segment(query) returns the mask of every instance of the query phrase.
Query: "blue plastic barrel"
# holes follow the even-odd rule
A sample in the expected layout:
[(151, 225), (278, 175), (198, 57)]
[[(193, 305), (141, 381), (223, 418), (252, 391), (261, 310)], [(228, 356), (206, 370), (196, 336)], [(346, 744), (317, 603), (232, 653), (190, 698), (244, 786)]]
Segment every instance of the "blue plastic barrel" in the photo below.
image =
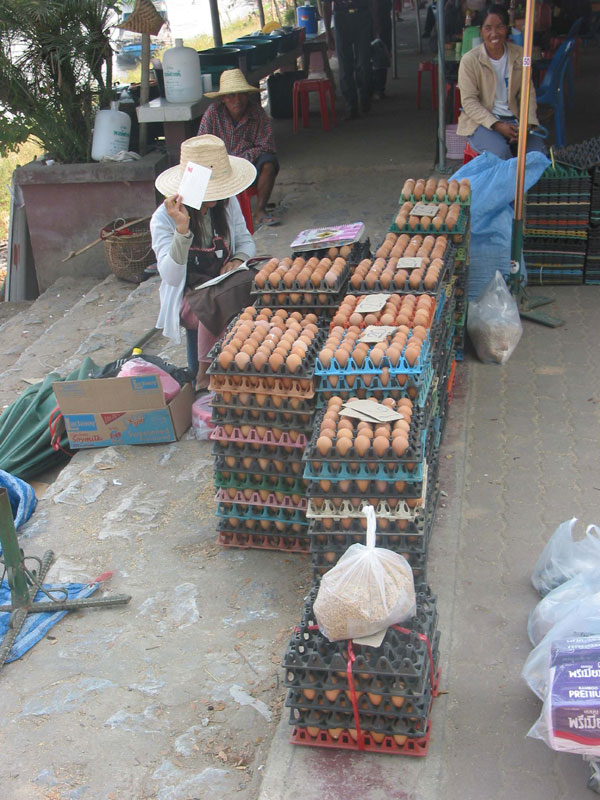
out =
[(306, 35), (317, 35), (317, 11), (316, 7), (306, 4), (306, 5), (297, 7), (297, 23), (299, 27), (304, 27), (306, 30)]

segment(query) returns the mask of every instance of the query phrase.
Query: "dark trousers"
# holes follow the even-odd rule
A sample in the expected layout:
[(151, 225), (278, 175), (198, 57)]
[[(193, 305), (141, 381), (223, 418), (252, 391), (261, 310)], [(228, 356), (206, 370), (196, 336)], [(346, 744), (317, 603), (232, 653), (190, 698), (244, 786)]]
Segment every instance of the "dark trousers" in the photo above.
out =
[(358, 102), (365, 105), (370, 101), (371, 88), (370, 46), (372, 31), (372, 19), (369, 10), (352, 13), (340, 12), (334, 14), (334, 26), (336, 50), (338, 58), (340, 78), (340, 87), (348, 112), (358, 111)]

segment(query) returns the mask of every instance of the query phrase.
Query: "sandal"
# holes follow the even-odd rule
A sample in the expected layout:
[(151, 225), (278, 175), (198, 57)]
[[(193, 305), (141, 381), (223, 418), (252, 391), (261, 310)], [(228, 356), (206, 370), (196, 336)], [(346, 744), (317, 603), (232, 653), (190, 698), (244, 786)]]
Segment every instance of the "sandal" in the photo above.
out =
[(280, 220), (277, 216), (272, 213), (267, 212), (260, 217), (257, 221), (256, 225), (259, 226), (263, 225), (270, 226), (275, 226), (280, 224)]

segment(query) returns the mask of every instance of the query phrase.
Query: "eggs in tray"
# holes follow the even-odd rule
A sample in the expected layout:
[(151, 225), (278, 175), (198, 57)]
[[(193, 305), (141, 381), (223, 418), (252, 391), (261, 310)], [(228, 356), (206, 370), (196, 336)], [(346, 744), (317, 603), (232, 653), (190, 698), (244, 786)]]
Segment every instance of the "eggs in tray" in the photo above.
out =
[(326, 370), (334, 362), (337, 367), (343, 370), (349, 365), (359, 370), (365, 365), (367, 358), (371, 367), (389, 366), (395, 367), (399, 364), (402, 354), (410, 366), (414, 366), (419, 357), (427, 336), (427, 328), (422, 325), (416, 325), (411, 332), (406, 325), (401, 325), (387, 341), (374, 344), (360, 341), (361, 329), (353, 326), (345, 331), (341, 326), (336, 326), (332, 331), (318, 357), (321, 366)]
[(254, 283), (257, 289), (261, 291), (286, 289), (319, 290), (333, 290), (338, 286), (347, 269), (347, 263), (345, 259), (339, 256), (334, 256), (333, 260), (327, 256), (321, 258), (314, 256), (307, 259), (299, 256), (293, 259), (288, 257), (281, 260), (273, 258), (266, 263), (255, 276)]
[(469, 179), (464, 178), (459, 181), (455, 179), (450, 180), (443, 178), (430, 177), (429, 179), (407, 179), (402, 187), (401, 196), (402, 200), (427, 201), (437, 200), (439, 202), (447, 201), (451, 203), (457, 200), (464, 203), (469, 199), (471, 189)]
[(317, 454), (324, 458), (349, 458), (370, 459), (401, 458), (409, 448), (409, 436), (413, 407), (412, 401), (408, 398), (393, 399), (388, 397), (381, 401), (381, 406), (386, 406), (402, 415), (402, 419), (397, 419), (392, 422), (368, 422), (340, 414), (345, 401), (335, 396), (330, 398), (320, 425), (315, 445)]
[[(384, 241), (377, 251), (375, 261), (365, 259), (359, 263), (350, 279), (350, 285), (353, 289), (372, 290), (380, 289), (385, 290), (390, 288), (400, 290), (421, 290), (432, 291), (437, 285), (444, 266), (443, 258), (448, 246), (447, 236), (436, 237), (429, 235), (424, 237), (419, 234), (412, 236), (405, 234), (388, 233)], [(410, 269), (405, 269), (399, 259), (412, 258), (422, 259), (421, 265)]]
[(283, 372), (296, 373), (309, 362), (312, 367), (319, 329), (316, 324), (317, 318), (313, 313), (303, 316), (298, 312), (288, 313), (284, 308), (274, 312), (269, 308), (257, 309), (248, 306), (242, 313), (228, 334), (216, 360), (218, 367), (224, 370), (234, 369), (244, 372), (250, 371), (279, 373)]
[(419, 215), (414, 213), (415, 205), (412, 201), (406, 201), (401, 207), (395, 219), (395, 223), (398, 228), (403, 229), (407, 224), (410, 229), (416, 229), (418, 225), (422, 230), (426, 230), (430, 227), (436, 231), (440, 231), (444, 225), (448, 231), (452, 231), (456, 225), (461, 213), (461, 206), (458, 202), (450, 205), (444, 203), (440, 203), (437, 208), (436, 214), (432, 217), (428, 215)]
[(345, 327), (354, 326), (361, 328), (371, 325), (396, 326), (404, 326), (411, 328), (420, 326), (428, 328), (435, 312), (436, 303), (432, 296), (425, 294), (417, 296), (410, 294), (404, 295), (390, 294), (384, 306), (380, 311), (372, 312), (361, 312), (356, 309), (368, 296), (347, 295), (342, 301), (331, 323), (331, 330), (337, 326)]

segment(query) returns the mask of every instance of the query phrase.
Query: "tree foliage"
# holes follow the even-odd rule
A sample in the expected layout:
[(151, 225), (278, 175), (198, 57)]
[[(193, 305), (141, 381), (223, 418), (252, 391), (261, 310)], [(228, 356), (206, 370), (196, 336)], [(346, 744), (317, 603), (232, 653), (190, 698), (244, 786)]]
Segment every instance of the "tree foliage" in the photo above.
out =
[(0, 0), (0, 155), (14, 149), (30, 137), (34, 137), (50, 157), (64, 163), (89, 161), (93, 118), (98, 108), (106, 107), (111, 99), (112, 75), (112, 51), (109, 39), (110, 27), (116, 22), (119, 3), (102, 0)]

